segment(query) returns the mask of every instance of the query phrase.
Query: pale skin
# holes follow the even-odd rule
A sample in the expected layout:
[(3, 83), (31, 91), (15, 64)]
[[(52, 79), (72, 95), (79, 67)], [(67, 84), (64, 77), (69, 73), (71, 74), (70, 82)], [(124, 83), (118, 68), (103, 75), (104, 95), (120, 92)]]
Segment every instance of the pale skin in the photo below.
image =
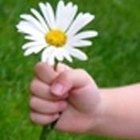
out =
[(122, 87), (114, 88), (103, 89), (98, 87), (92, 77), (85, 71), (81, 69), (73, 69), (63, 64), (59, 64), (56, 70), (52, 69), (54, 68), (44, 63), (38, 63), (35, 68), (35, 77), (31, 84), (31, 93), (32, 93), (30, 101), (31, 114), (30, 115), (32, 121), (38, 124), (42, 125), (46, 125), (51, 123), (57, 120), (55, 127), (57, 129), (66, 132), (79, 133), (92, 134), (96, 134), (116, 137), (133, 138), (140, 139), (140, 84), (131, 85)]

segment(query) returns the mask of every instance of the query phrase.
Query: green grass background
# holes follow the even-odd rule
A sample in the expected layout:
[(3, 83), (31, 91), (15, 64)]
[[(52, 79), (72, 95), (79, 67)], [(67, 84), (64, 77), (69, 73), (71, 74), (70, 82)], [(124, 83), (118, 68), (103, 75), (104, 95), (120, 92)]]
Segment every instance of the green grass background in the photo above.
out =
[[(93, 46), (83, 49), (89, 55), (89, 60), (85, 62), (81, 62), (77, 60), (70, 66), (75, 67), (80, 67), (86, 69), (94, 78), (99, 86), (103, 87), (120, 86), (128, 84), (135, 83), (140, 81), (140, 0), (71, 0), (79, 5), (79, 10), (88, 11), (96, 15), (96, 19), (93, 23), (88, 26), (88, 28), (93, 28), (99, 31), (99, 37), (93, 40)], [(16, 31), (15, 26), (19, 20), (19, 15), (22, 13), (29, 12), (30, 7), (37, 7), (39, 0), (0, 0), (0, 140), (38, 140), (41, 128), (38, 126), (31, 124), (29, 118), (29, 109), (28, 105), (29, 97), (28, 87), (33, 76), (33, 68), (35, 64), (39, 61), (39, 56), (31, 56), (27, 58), (23, 57), (23, 53), (21, 47), (24, 42), (23, 36), (20, 36)], [(55, 132), (51, 135), (51, 139), (62, 140), (90, 140), (94, 139), (99, 140), (118, 140), (118, 138), (116, 139), (104, 137), (87, 135), (72, 135), (61, 133)], [(52, 3), (56, 5), (57, 0), (47, 0)]]

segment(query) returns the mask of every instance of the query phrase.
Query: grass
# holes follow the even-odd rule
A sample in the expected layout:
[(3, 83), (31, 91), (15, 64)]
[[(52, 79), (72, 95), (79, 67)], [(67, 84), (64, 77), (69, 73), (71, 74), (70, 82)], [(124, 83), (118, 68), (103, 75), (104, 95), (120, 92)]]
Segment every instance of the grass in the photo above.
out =
[[(120, 86), (128, 84), (139, 82), (140, 78), (140, 63), (139, 65), (140, 58), (139, 54), (140, 50), (140, 38), (139, 40), (140, 32), (140, 11), (139, 9), (140, 5), (140, 1), (136, 0), (94, 0), (90, 1), (72, 0), (79, 5), (79, 9), (83, 11), (88, 11), (96, 15), (96, 19), (93, 23), (89, 25), (89, 28), (93, 27), (98, 30), (100, 34), (98, 38), (93, 40), (94, 45), (89, 48), (84, 49), (85, 53), (86, 51), (90, 59), (86, 62), (81, 62), (77, 60), (70, 66), (74, 67), (80, 67), (85, 69), (93, 76), (97, 83), (101, 87)], [(23, 57), (23, 53), (21, 50), (21, 46), (24, 42), (23, 37), (19, 35), (16, 31), (15, 26), (19, 20), (19, 15), (25, 12), (29, 12), (30, 7), (36, 7), (39, 0), (13, 0), (15, 1), (7, 0), (0, 0), (0, 10), (1, 8), (0, 17), (0, 140), (38, 140), (40, 132), (40, 127), (30, 123), (28, 115), (29, 115), (29, 109), (28, 105), (29, 95), (28, 88), (31, 80), (33, 76), (33, 69), (34, 65), (38, 62), (40, 56), (31, 56), (28, 58)], [(88, 140), (92, 139), (103, 140), (119, 140), (114, 138), (92, 136), (86, 135), (82, 136), (78, 135), (71, 135), (55, 132), (54, 132), (52, 136), (53, 139), (62, 140)], [(52, 1), (48, 0), (54, 4), (58, 1), (56, 0)]]

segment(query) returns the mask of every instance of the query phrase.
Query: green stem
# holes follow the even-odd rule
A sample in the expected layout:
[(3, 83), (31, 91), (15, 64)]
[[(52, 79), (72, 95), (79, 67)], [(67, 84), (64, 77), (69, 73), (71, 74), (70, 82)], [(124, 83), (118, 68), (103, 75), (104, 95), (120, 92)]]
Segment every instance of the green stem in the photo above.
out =
[(45, 126), (44, 126), (40, 136), (40, 140), (47, 140), (49, 135), (51, 131), (50, 127), (51, 126), (47, 125)]
[(56, 71), (57, 67), (57, 66), (59, 62), (58, 60), (55, 60), (54, 70)]

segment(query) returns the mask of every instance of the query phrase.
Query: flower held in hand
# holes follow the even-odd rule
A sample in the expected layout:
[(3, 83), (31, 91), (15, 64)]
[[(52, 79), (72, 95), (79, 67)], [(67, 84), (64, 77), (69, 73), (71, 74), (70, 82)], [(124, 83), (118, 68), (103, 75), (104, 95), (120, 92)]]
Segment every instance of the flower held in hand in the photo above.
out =
[(65, 5), (64, 1), (60, 0), (57, 6), (56, 11), (55, 13), (52, 7), (49, 3), (39, 3), (40, 12), (34, 9), (30, 9), (32, 14), (24, 14), (20, 16), (22, 20), (20, 22), (17, 26), (18, 31), (24, 34), (25, 34), (25, 39), (29, 40), (30, 41), (21, 47), (25, 50), (25, 56), (29, 55), (33, 53), (38, 53), (42, 50), (42, 54), (41, 58), (42, 62), (46, 62), (51, 65), (55, 65), (55, 58), (59, 61), (63, 61), (65, 59), (64, 58), (71, 62), (72, 62), (72, 57), (75, 57), (81, 60), (87, 60), (87, 58), (86, 54), (79, 50), (78, 47), (81, 47), (88, 46), (92, 45), (92, 42), (88, 40), (89, 38), (97, 36), (97, 32), (92, 30), (85, 31), (81, 31), (81, 29), (91, 22), (94, 18), (94, 15), (92, 15), (88, 13), (77, 13), (78, 9), (78, 6), (70, 2), (66, 4)]

